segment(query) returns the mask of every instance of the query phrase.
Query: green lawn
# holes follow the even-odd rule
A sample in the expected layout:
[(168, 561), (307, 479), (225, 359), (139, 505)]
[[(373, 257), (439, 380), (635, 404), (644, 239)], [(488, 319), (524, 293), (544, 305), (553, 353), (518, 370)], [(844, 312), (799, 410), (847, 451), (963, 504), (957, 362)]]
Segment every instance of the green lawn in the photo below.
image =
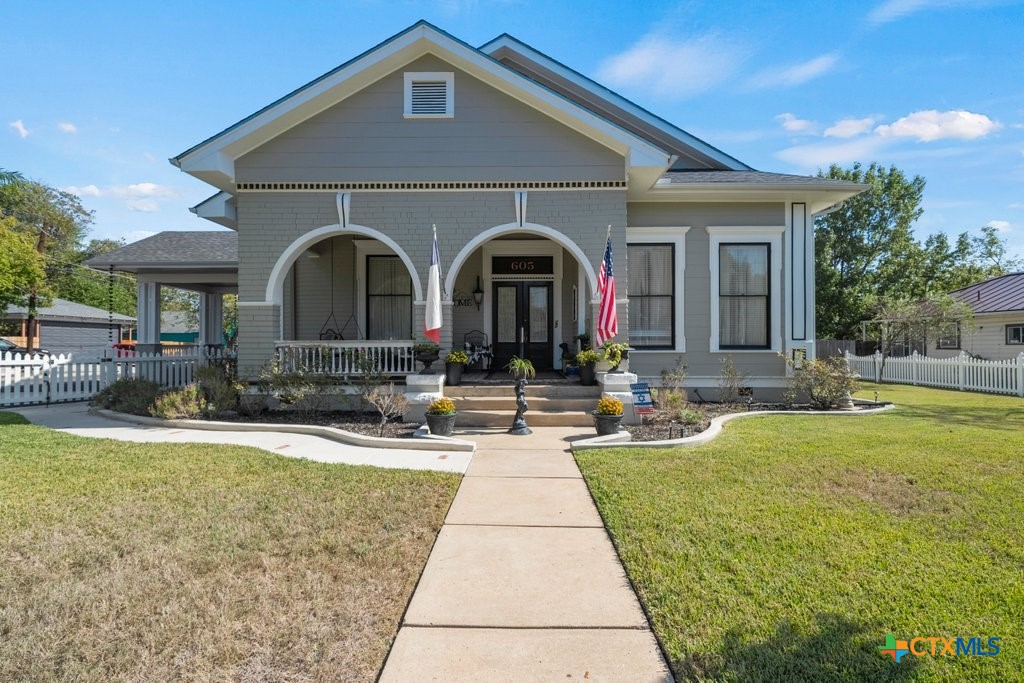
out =
[(16, 415), (0, 413), (0, 680), (374, 680), (460, 480), (457, 475), (320, 464), (277, 456), (254, 449), (208, 445), (135, 444), (81, 438), (27, 425)]
[[(879, 398), (897, 403), (897, 411), (870, 417), (773, 416), (732, 422), (714, 443), (693, 449), (584, 451), (576, 457), (677, 676), (682, 679), (734, 680), (1021, 680), (1024, 661), (1024, 399), (883, 384)], [(995, 657), (907, 655), (898, 665), (877, 652), (888, 631), (905, 640), (917, 636), (1000, 636), (1001, 653)]]

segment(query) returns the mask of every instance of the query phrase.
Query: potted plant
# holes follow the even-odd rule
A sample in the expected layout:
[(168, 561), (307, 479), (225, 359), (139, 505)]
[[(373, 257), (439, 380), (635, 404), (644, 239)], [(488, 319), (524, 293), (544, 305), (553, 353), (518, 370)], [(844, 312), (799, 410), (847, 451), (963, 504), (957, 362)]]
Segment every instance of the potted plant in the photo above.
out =
[(592, 412), (596, 429), (599, 436), (614, 434), (618, 432), (623, 415), (623, 402), (614, 397), (605, 395), (601, 397), (598, 402), (596, 410)]
[(623, 361), (627, 360), (629, 348), (628, 343), (618, 343), (610, 341), (606, 341), (602, 347), (604, 350), (604, 360), (608, 362), (610, 366), (610, 372), (622, 372), (619, 368)]
[(454, 349), (447, 354), (445, 361), (446, 365), (446, 384), (452, 386), (460, 386), (462, 375), (469, 362), (469, 356), (464, 350)]
[(533, 364), (530, 360), (513, 356), (505, 368), (516, 380), (531, 379), (536, 376), (536, 371)]
[(576, 355), (576, 362), (579, 367), (580, 380), (582, 385), (589, 386), (596, 384), (596, 366), (600, 358), (599, 354), (595, 351), (591, 349), (584, 349)]
[(574, 339), (578, 342), (578, 347), (580, 351), (590, 349), (591, 347), (591, 336), (585, 333), (577, 335)]
[(414, 358), (425, 366), (420, 374), (429, 374), (431, 364), (439, 358), (440, 346), (432, 342), (420, 342), (413, 345)]
[(450, 436), (454, 430), (457, 413), (456, 407), (451, 399), (446, 397), (440, 397), (429, 404), (425, 415), (430, 433), (434, 435), (446, 436)]

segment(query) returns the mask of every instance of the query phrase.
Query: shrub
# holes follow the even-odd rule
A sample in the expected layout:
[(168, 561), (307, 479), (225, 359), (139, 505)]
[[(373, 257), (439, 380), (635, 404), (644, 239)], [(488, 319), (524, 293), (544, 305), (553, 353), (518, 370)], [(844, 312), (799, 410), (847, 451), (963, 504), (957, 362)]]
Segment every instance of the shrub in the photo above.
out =
[(609, 340), (605, 342), (602, 346), (604, 350), (604, 360), (608, 361), (612, 368), (618, 368), (622, 361), (623, 351), (628, 350), (628, 344), (624, 343), (617, 343)]
[(536, 370), (531, 360), (513, 356), (505, 368), (511, 375), (517, 379), (530, 379), (536, 377)]
[(446, 359), (446, 363), (451, 363), (464, 365), (468, 365), (469, 361), (470, 361), (469, 356), (464, 350), (454, 349), (447, 354)]
[(623, 414), (623, 405), (622, 401), (612, 396), (604, 396), (599, 399), (597, 406), (597, 413), (601, 415), (619, 416)]
[(736, 367), (731, 354), (721, 360), (721, 369), (719, 381), (719, 398), (721, 402), (726, 403), (735, 402), (739, 397), (748, 393), (747, 375)]
[(598, 353), (592, 349), (586, 348), (578, 353), (576, 356), (576, 363), (581, 366), (594, 365), (601, 359)]
[(100, 408), (143, 416), (149, 415), (149, 409), (153, 404), (160, 391), (160, 385), (156, 382), (140, 379), (122, 379), (116, 381), (96, 394), (91, 401), (91, 405)]
[(164, 419), (195, 419), (200, 417), (205, 413), (207, 404), (201, 388), (196, 384), (191, 384), (180, 389), (168, 391), (158, 396), (149, 411), (152, 416)]
[(449, 397), (441, 397), (431, 402), (428, 406), (427, 413), (433, 415), (452, 415), (457, 411), (454, 403)]
[(824, 410), (832, 408), (848, 394), (856, 392), (859, 388), (858, 377), (849, 367), (845, 359), (841, 357), (832, 357), (825, 359), (803, 360), (798, 367), (792, 359), (786, 358), (787, 365), (793, 370), (785, 395), (786, 402), (790, 404), (795, 403), (799, 397), (807, 396), (813, 407)]
[(327, 407), (328, 395), (325, 389), (332, 383), (329, 377), (302, 369), (294, 372), (284, 372), (276, 359), (260, 370), (258, 378), (259, 391), (265, 395), (275, 397), (282, 405), (291, 406), (302, 415), (312, 417)]
[(224, 368), (220, 367), (210, 366), (201, 368), (196, 371), (196, 381), (202, 391), (207, 403), (207, 412), (212, 416), (219, 416), (238, 409), (243, 386), (231, 380)]
[(367, 402), (377, 410), (380, 417), (379, 430), (379, 436), (384, 436), (384, 429), (389, 419), (402, 417), (408, 403), (404, 393), (396, 392), (393, 382), (386, 387), (378, 386), (373, 388), (364, 397)]

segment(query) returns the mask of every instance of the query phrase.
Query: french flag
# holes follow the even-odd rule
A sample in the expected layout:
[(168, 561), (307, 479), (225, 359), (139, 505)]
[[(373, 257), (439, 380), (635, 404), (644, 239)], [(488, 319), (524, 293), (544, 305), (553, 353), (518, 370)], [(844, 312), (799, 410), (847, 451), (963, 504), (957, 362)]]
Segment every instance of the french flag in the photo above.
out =
[(440, 344), (440, 331), (442, 324), (440, 275), (440, 258), (435, 224), (433, 231), (433, 243), (431, 261), (428, 276), (424, 330), (425, 337), (436, 344)]

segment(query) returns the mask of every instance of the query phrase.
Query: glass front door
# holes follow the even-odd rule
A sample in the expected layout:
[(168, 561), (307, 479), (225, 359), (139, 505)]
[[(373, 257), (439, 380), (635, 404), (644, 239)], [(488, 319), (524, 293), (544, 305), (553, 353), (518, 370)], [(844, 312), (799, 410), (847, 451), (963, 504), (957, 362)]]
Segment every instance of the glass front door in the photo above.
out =
[(529, 359), (537, 369), (551, 369), (553, 355), (552, 282), (506, 282), (494, 284), (493, 298), (494, 304), (494, 368), (501, 368), (514, 356)]

